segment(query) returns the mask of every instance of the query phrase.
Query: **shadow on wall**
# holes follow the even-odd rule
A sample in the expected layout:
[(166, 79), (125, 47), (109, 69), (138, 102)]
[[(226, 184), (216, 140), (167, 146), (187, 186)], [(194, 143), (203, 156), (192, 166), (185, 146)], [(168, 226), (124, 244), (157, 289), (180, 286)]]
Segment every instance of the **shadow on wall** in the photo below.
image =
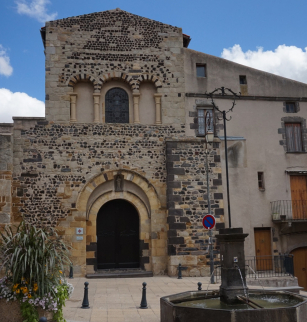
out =
[(245, 141), (234, 142), (231, 146), (228, 147), (228, 162), (229, 168), (233, 168), (246, 167), (246, 150)]

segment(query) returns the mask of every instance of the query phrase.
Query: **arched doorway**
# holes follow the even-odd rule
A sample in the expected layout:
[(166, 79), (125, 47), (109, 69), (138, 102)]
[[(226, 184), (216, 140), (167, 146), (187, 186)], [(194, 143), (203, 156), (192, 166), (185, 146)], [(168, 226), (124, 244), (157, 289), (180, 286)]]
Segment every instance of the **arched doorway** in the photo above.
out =
[(119, 199), (115, 199), (104, 204), (100, 209), (97, 216), (97, 269), (122, 268), (138, 268), (140, 264), (139, 237), (139, 216), (135, 207), (127, 201)]
[(304, 287), (305, 290), (307, 290), (307, 247), (302, 247), (296, 249), (291, 252), (294, 256), (293, 260), (294, 268), (294, 275), (298, 278), (298, 282), (299, 286)]

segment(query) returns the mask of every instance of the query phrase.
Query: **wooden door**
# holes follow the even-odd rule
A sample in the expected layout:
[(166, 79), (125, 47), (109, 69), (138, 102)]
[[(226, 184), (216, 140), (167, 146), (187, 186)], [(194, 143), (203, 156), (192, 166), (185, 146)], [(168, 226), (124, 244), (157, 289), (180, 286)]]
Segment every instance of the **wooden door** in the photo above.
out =
[(294, 176), (290, 176), (291, 193), (292, 205), (292, 218), (295, 219), (307, 219), (307, 176), (302, 176), (296, 175)]
[(256, 257), (256, 266), (258, 271), (271, 270), (272, 270), (273, 266), (272, 261), (273, 263), (273, 260), (271, 248), (271, 232), (270, 228), (266, 228), (268, 229), (255, 229), (254, 232), (255, 241)]
[(118, 268), (138, 268), (140, 264), (139, 247), (139, 217), (137, 211), (132, 204), (124, 200), (118, 200), (118, 199), (109, 202), (102, 206), (97, 215), (97, 265), (98, 269)]
[(307, 248), (305, 247), (303, 248), (298, 248), (291, 252), (294, 256), (293, 260), (294, 268), (294, 275), (298, 278), (298, 282), (299, 286), (304, 287), (305, 290), (307, 290)]

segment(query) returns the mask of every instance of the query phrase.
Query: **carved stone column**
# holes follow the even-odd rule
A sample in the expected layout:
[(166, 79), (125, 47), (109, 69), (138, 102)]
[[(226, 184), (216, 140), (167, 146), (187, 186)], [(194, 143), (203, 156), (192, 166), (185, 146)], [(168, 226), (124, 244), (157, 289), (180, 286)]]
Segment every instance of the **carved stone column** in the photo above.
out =
[(77, 93), (70, 93), (70, 122), (77, 122), (76, 111), (76, 107)]
[(161, 117), (161, 100), (162, 94), (158, 93), (156, 93), (154, 94), (156, 109), (156, 120), (155, 124), (157, 125), (162, 124)]
[(100, 121), (99, 105), (100, 99), (100, 93), (95, 93), (93, 94), (94, 102), (94, 123), (99, 123)]
[(140, 123), (139, 116), (139, 101), (140, 93), (133, 93), (133, 97), (134, 113), (134, 122), (135, 124), (139, 124)]

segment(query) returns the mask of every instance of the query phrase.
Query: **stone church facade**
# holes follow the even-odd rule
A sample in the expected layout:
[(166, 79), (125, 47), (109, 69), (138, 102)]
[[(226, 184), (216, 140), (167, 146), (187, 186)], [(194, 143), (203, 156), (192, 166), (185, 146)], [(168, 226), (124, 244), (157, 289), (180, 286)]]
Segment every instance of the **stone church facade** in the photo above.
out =
[[(208, 194), (217, 224), (212, 236), (217, 233), (217, 229), (225, 227), (224, 213), (225, 179), (222, 165), (223, 159), (222, 125), (218, 113), (210, 113), (214, 124), (214, 142), (208, 146), (210, 188), (208, 193), (205, 168), (206, 157), (205, 140), (202, 131), (201, 111), (212, 111), (212, 104), (204, 94), (221, 86), (231, 87), (235, 92), (241, 91), (246, 98), (238, 103), (238, 108), (254, 109), (273, 100), (273, 104), (280, 104), (284, 96), (306, 98), (307, 85), (288, 80), (188, 49), (189, 37), (178, 28), (117, 9), (48, 22), (41, 30), (46, 59), (46, 118), (14, 117), (14, 124), (0, 124), (0, 225), (19, 222), (22, 217), (34, 224), (57, 226), (61, 235), (72, 245), (71, 258), (76, 275), (94, 274), (98, 269), (138, 268), (154, 274), (176, 275), (179, 262), (188, 269), (183, 273), (192, 276), (207, 276), (209, 271), (209, 235), (202, 225), (202, 217), (208, 213)], [(248, 156), (244, 139), (247, 127), (237, 134), (233, 126), (236, 157), (230, 165), (230, 175), (238, 178), (237, 168), (246, 167)], [(255, 84), (240, 84), (239, 78), (245, 74), (250, 79), (261, 78), (262, 88)], [(220, 106), (232, 104), (229, 97), (223, 98), (216, 95), (215, 99)], [(219, 262), (219, 248), (213, 236), (215, 265)], [(306, 115), (306, 99), (300, 99), (300, 110)], [(247, 229), (254, 229), (248, 221), (242, 224)], [(248, 198), (246, 190), (240, 198)], [(275, 241), (275, 249), (283, 247)], [(286, 95), (279, 95), (281, 90), (286, 91)], [(277, 149), (282, 148), (281, 143), (277, 143)], [(272, 220), (266, 226), (273, 227)], [(298, 163), (297, 159), (287, 163)], [(250, 240), (250, 250), (254, 246)]]

